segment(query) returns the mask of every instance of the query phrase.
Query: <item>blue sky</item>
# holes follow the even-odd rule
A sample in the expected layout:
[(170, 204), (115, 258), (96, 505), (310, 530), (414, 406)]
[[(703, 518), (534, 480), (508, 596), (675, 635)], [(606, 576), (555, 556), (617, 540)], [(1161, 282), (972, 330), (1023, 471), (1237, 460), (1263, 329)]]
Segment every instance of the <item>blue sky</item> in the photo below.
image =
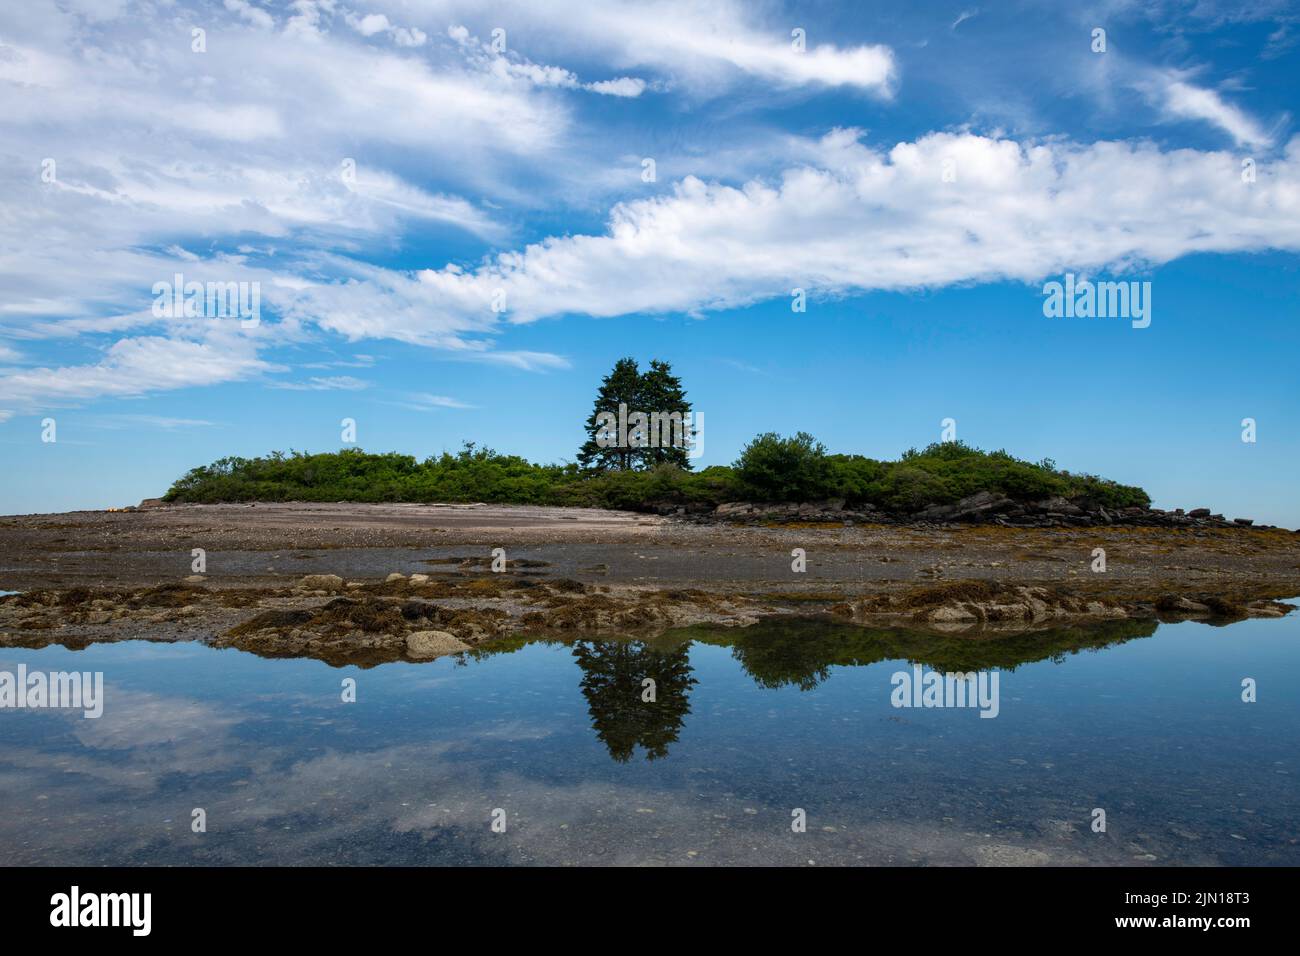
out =
[[(1300, 11), (1295, 4), (1183, 2), (883, 4), (330, 2), (36, 0), (0, 10), (0, 403), (0, 513), (120, 506), (160, 493), (186, 469), (226, 455), (340, 448), (340, 419), (355, 418), (361, 447), (428, 455), (470, 440), (543, 461), (572, 459), (599, 379), (621, 355), (671, 360), (705, 422), (703, 464), (728, 463), (756, 432), (808, 430), (834, 450), (888, 457), (939, 438), (941, 419), (955, 418), (960, 439), (1144, 485), (1162, 507), (1200, 506), (1292, 527), (1300, 526), (1296, 300), (1300, 242), (1300, 144), (1294, 122)], [(1066, 275), (1151, 283), (1151, 320), (1044, 317), (1042, 285)], [(156, 316), (154, 286), (180, 272), (187, 281), (258, 283), (260, 319)], [(1241, 441), (1241, 419), (1257, 420), (1258, 441)], [(794, 287), (808, 291), (807, 312), (790, 310)], [(57, 422), (57, 442), (41, 441), (44, 419)]]

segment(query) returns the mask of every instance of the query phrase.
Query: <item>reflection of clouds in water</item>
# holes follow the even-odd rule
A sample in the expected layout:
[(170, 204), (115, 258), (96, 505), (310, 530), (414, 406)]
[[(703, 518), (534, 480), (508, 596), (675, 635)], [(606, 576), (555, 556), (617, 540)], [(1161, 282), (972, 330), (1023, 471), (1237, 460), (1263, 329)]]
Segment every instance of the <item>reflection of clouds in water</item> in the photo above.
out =
[[(268, 861), (316, 861), (385, 832), (402, 838), (391, 856), (362, 849), (360, 859), (371, 862), (439, 859), (449, 840), (458, 859), (563, 863), (589, 856), (591, 841), (601, 844), (602, 862), (637, 862), (645, 855), (634, 840), (607, 839), (625, 827), (624, 818), (639, 826), (690, 828), (700, 821), (679, 796), (631, 787), (587, 782), (552, 784), (501, 770), (497, 755), (477, 757), (478, 743), (542, 739), (551, 732), (516, 721), (486, 723), (452, 741), (408, 743), (355, 752), (333, 750), (287, 763), (289, 749), (234, 737), (230, 732), (242, 716), (192, 701), (147, 694), (119, 693), (112, 721), (101, 728), (74, 727), (79, 752), (47, 753), (26, 746), (6, 751), (2, 788), (25, 797), (7, 802), (12, 811), (0, 824), (0, 843), (9, 847), (35, 841), (48, 862), (114, 862), (136, 853), (165, 862), (239, 862), (254, 858), (255, 845), (269, 846)], [(197, 805), (207, 810), (209, 833), (197, 836), (189, 831), (189, 811)], [(489, 817), (496, 806), (508, 811), (508, 833), (492, 834)], [(239, 780), (207, 781), (210, 772), (238, 773)], [(636, 809), (656, 809), (653, 822)]]
[(229, 730), (243, 719), (230, 710), (182, 698), (113, 688), (106, 688), (107, 705), (101, 718), (85, 719), (78, 713), (51, 711), (31, 714), (33, 719), (49, 721), (50, 740), (65, 736), (79, 745), (79, 750), (13, 745), (6, 747), (0, 785), (9, 790), (19, 776), (26, 782), (19, 792), (26, 792), (35, 784), (56, 792), (86, 785), (79, 777), (91, 779), (113, 787), (147, 791), (155, 788), (164, 775), (209, 772), (237, 765), (252, 754), (238, 752), (229, 739)]
[(469, 735), (481, 739), (504, 741), (533, 741), (545, 739), (556, 732), (555, 728), (541, 727), (534, 721), (515, 720), (507, 721), (503, 720), (482, 726)]
[[(1168, 782), (1147, 771), (1153, 733), (1142, 712), (1125, 711), (1108, 718), (1117, 748), (1102, 759), (1083, 752), (1069, 713), (1028, 726), (933, 715), (930, 721), (895, 721), (861, 705), (867, 694), (889, 691), (879, 672), (855, 666), (836, 674), (834, 688), (859, 689), (846, 711), (819, 685), (806, 694), (773, 696), (766, 686), (788, 687), (830, 654), (833, 663), (875, 661), (880, 652), (870, 634), (851, 644), (833, 633), (816, 645), (801, 631), (797, 645), (777, 634), (743, 634), (743, 673), (727, 650), (703, 672), (713, 687), (701, 702), (696, 727), (661, 760), (614, 763), (604, 751), (612, 743), (660, 740), (684, 707), (643, 714), (640, 678), (686, 662), (634, 648), (623, 656), (602, 652), (584, 668), (581, 704), (574, 700), (574, 670), (541, 665), (525, 674), (474, 674), (438, 664), (359, 672), (322, 670), (314, 663), (230, 671), (210, 685), (187, 683), (187, 669), (134, 673), (160, 694), (113, 690), (100, 722), (49, 712), (12, 715), (0, 759), (0, 856), (14, 863), (537, 863), (541, 864), (770, 863), (1128, 864), (1149, 858), (1196, 865), (1235, 861), (1198, 808), (1224, 791), (1223, 764), (1182, 766), (1178, 799), (1166, 808), (1155, 788)], [(1110, 839), (1099, 841), (1086, 829), (1099, 769), (1131, 779), (1154, 809), (1113, 818)], [(1250, 816), (1249, 850), (1266, 849), (1292, 799), (1279, 774), (1251, 782), (1256, 805), (1274, 810)], [(1021, 677), (1029, 703), (1061, 687), (1054, 664)], [(360, 703), (344, 706), (334, 690), (346, 675), (359, 678)], [(659, 680), (660, 702), (687, 701), (693, 688)], [(208, 812), (208, 834), (191, 834), (189, 812), (200, 805)], [(170, 686), (221, 695), (216, 701), (167, 696)], [(808, 833), (790, 832), (791, 808), (808, 811)], [(508, 811), (507, 833), (490, 831), (495, 807)], [(1177, 841), (1165, 831), (1169, 819), (1197, 839)], [(212, 678), (211, 657), (185, 664)], [(1044, 758), (1009, 765), (1007, 756)], [(1285, 862), (1285, 847), (1266, 858)]]
[[(872, 862), (927, 860), (958, 863), (985, 862), (972, 856), (971, 839), (953, 827), (911, 827), (862, 819), (861, 808), (846, 810), (842, 821), (827, 807), (815, 808), (808, 835), (789, 832), (789, 808), (733, 792), (735, 784), (706, 774), (683, 786), (673, 776), (638, 785), (629, 773), (601, 779), (578, 768), (535, 769), (504, 744), (542, 741), (560, 730), (519, 719), (485, 721), (455, 730), (455, 739), (393, 743), (368, 750), (340, 751), (335, 736), (315, 755), (304, 757), (301, 741), (233, 732), (267, 719), (248, 705), (272, 695), (246, 695), (243, 710), (158, 694), (116, 691), (113, 706), (98, 722), (58, 715), (80, 750), (48, 753), (26, 747), (6, 752), (3, 787), (22, 799), (7, 801), (14, 811), (0, 826), (4, 846), (15, 846), (34, 830), (44, 859), (54, 862), (153, 860), (160, 862), (451, 862), (640, 864), (650, 862), (806, 863), (808, 859)], [(198, 805), (207, 810), (208, 834), (196, 835), (189, 831), (189, 811)], [(490, 830), (491, 812), (498, 807), (507, 811), (507, 833)], [(320, 699), (290, 691), (284, 697), (320, 705)]]
[(94, 720), (73, 719), (73, 735), (86, 747), (92, 749), (125, 749), (167, 743), (184, 748), (197, 739), (205, 739), (214, 734), (223, 736), (229, 728), (243, 720), (229, 708), (216, 706), (185, 698), (125, 690), (109, 686), (105, 698), (111, 694), (111, 707), (106, 705), (104, 715)]

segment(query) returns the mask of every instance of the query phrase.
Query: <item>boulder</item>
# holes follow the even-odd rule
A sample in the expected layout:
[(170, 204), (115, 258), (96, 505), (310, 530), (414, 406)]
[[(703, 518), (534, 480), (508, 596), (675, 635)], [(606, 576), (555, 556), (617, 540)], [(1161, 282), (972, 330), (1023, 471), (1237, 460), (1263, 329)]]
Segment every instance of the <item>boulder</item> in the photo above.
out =
[(160, 498), (147, 498), (142, 500), (137, 507), (140, 509), (148, 509), (166, 507), (166, 503)]
[(451, 634), (444, 631), (430, 630), (410, 633), (406, 638), (407, 655), (414, 659), (431, 659), (441, 656), (469, 650), (469, 646)]
[(1197, 508), (1189, 511), (1187, 516), (1194, 518), (1202, 518), (1211, 516), (1211, 512), (1209, 508)]
[(1191, 600), (1185, 597), (1177, 595), (1165, 595), (1158, 600), (1156, 605), (1158, 610), (1166, 613), (1179, 614), (1208, 614), (1211, 610), (1209, 606), (1203, 603)]
[(385, 583), (390, 583), (400, 581), (405, 581), (407, 580), (405, 575), (397, 572), (392, 572), (385, 579)]
[(1035, 503), (1035, 507), (1039, 510), (1055, 516), (1078, 515), (1083, 513), (1083, 509), (1061, 496), (1055, 496)]
[(344, 581), (340, 576), (331, 574), (311, 574), (303, 577), (300, 581), (298, 587), (307, 590), (321, 590), (329, 592), (333, 592), (343, 589)]
[(725, 502), (718, 505), (713, 514), (720, 516), (739, 515), (747, 514), (753, 510), (753, 504), (746, 502)]
[(934, 623), (946, 624), (978, 622), (979, 618), (973, 611), (963, 604), (942, 605), (929, 613), (929, 620)]
[(981, 491), (960, 500), (955, 506), (954, 516), (958, 518), (970, 518), (991, 515), (1007, 511), (1015, 507), (1015, 502), (1006, 496), (990, 491)]
[(1233, 520), (1234, 524), (1241, 526), (1250, 526), (1254, 524), (1253, 519), (1245, 518), (1235, 518)]
[(939, 505), (937, 504), (926, 507), (912, 517), (917, 520), (928, 521), (945, 521), (957, 515), (958, 509), (956, 505)]

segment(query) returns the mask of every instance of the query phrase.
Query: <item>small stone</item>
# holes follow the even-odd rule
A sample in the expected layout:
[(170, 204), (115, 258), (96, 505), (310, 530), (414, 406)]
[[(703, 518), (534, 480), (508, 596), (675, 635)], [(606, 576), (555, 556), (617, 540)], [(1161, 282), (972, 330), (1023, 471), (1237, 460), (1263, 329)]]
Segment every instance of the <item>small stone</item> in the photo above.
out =
[(397, 572), (392, 572), (385, 579), (385, 583), (390, 583), (398, 581), (406, 581), (406, 576)]
[(412, 585), (419, 585), (427, 583), (430, 579), (428, 574), (416, 573), (410, 576), (409, 581)]
[(194, 574), (184, 578), (184, 583), (197, 584), (204, 583), (206, 579), (204, 575), (198, 574)]

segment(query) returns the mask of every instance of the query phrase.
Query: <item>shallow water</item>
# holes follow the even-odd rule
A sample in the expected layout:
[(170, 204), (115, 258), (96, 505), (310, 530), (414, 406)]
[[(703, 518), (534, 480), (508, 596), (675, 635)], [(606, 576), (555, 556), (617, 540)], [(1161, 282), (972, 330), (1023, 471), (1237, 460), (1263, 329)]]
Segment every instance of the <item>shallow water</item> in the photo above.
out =
[[(98, 720), (67, 710), (0, 710), (0, 862), (11, 864), (205, 863), (884, 864), (1300, 864), (1300, 619), (1246, 621), (1226, 626), (1133, 624), (982, 641), (816, 624), (766, 624), (743, 630), (692, 630), (653, 641), (512, 642), (431, 663), (334, 668), (312, 660), (271, 660), (190, 643), (94, 645), (82, 651), (0, 649), (0, 671), (103, 671), (106, 703)], [(969, 707), (896, 708), (891, 677), (918, 662), (927, 669), (998, 671), (997, 717)], [(1242, 679), (1258, 681), (1258, 702), (1242, 702)], [(206, 833), (191, 832), (194, 808), (206, 812)], [(356, 680), (356, 702), (342, 702), (342, 681)], [(792, 832), (795, 810), (806, 813), (806, 832)], [(655, 680), (655, 702), (642, 701), (646, 677)], [(1096, 808), (1105, 810), (1105, 833), (1092, 830)], [(492, 831), (494, 810), (504, 811), (505, 833)]]

